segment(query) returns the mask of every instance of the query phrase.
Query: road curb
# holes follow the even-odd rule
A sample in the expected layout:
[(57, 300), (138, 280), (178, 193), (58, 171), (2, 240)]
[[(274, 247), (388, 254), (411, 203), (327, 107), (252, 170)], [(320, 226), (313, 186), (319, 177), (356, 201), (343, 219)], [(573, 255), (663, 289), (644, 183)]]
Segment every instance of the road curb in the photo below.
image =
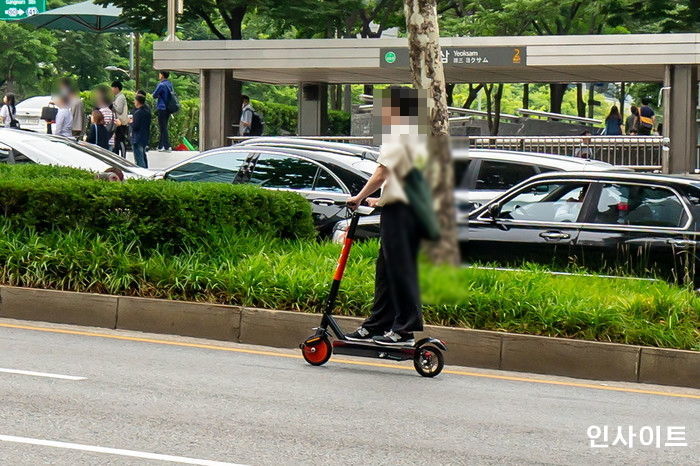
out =
[[(320, 323), (320, 314), (314, 314), (202, 303), (0, 286), (0, 317), (179, 335), (267, 346), (294, 348)], [(700, 388), (700, 352), (497, 332), (427, 325), (425, 333), (447, 342), (446, 363), (455, 365), (565, 376), (589, 379), (634, 382)], [(354, 329), (363, 319), (352, 317), (339, 317), (343, 328)]]

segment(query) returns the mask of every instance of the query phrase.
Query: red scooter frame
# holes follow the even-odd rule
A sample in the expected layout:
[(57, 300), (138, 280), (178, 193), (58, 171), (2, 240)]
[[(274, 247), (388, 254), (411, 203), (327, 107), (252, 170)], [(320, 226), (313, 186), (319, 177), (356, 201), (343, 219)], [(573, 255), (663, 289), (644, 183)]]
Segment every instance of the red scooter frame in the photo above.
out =
[[(300, 346), (304, 358), (309, 364), (317, 366), (325, 364), (330, 358), (333, 353), (398, 361), (413, 360), (416, 371), (424, 377), (433, 377), (438, 375), (444, 367), (444, 358), (442, 352), (447, 350), (445, 343), (439, 339), (431, 338), (424, 338), (418, 341), (412, 346), (385, 346), (370, 341), (362, 342), (347, 340), (345, 334), (332, 314), (350, 253), (355, 237), (357, 227), (361, 214), (357, 211), (352, 213), (351, 220), (333, 278), (330, 291), (320, 325), (314, 334), (306, 339)], [(337, 201), (336, 205), (346, 206), (345, 201)], [(331, 344), (331, 332), (335, 338)]]

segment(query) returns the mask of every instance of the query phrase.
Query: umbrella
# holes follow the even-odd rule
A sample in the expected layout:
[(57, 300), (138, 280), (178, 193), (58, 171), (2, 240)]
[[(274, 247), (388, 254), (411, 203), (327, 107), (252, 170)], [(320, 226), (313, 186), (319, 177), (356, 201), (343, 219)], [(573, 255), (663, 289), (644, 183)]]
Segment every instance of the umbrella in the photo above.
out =
[(121, 9), (112, 5), (105, 6), (95, 5), (91, 0), (46, 11), (22, 19), (17, 22), (29, 24), (39, 28), (45, 28), (63, 30), (86, 31), (96, 33), (128, 33), (135, 32), (121, 16)]

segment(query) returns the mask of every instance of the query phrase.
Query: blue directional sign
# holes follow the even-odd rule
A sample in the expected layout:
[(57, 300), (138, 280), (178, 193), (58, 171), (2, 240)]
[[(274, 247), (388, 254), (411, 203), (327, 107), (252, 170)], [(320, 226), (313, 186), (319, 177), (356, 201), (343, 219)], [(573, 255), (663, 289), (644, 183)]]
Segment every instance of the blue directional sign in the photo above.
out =
[(0, 0), (0, 20), (10, 21), (22, 19), (32, 15), (46, 11), (46, 0)]

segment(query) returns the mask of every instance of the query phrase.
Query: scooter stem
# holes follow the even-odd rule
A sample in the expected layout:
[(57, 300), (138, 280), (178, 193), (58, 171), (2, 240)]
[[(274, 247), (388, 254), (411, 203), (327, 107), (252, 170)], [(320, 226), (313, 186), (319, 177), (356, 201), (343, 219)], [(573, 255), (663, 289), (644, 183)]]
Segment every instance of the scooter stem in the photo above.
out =
[(356, 212), (353, 212), (348, 230), (347, 231), (345, 239), (341, 253), (337, 263), (330, 292), (327, 300), (325, 312), (327, 314), (331, 314), (333, 310), (337, 296), (339, 291), (340, 283), (343, 277), (349, 255), (355, 238), (355, 234), (360, 215)]

